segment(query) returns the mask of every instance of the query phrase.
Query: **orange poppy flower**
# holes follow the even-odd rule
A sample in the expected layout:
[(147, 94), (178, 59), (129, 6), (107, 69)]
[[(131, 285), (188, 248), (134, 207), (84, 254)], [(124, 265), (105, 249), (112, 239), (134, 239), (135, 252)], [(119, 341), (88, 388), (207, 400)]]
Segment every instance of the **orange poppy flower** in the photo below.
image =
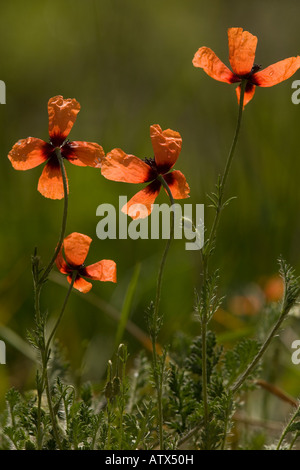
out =
[(60, 272), (68, 275), (67, 279), (70, 284), (72, 281), (72, 276), (75, 270), (77, 272), (77, 276), (73, 285), (78, 291), (85, 293), (89, 292), (92, 287), (92, 284), (84, 279), (85, 278), (106, 282), (107, 281), (116, 282), (116, 263), (111, 260), (103, 260), (91, 265), (87, 266), (84, 263), (87, 256), (92, 239), (84, 234), (74, 232), (65, 238), (61, 249), (56, 259), (56, 264)]
[[(300, 67), (300, 57), (298, 56), (282, 60), (260, 71), (260, 66), (254, 64), (255, 55), (257, 43), (257, 37), (240, 28), (228, 28), (229, 59), (233, 72), (220, 60), (212, 50), (206, 47), (201, 47), (196, 53), (193, 59), (193, 66), (202, 68), (209, 76), (219, 81), (231, 84), (241, 82), (242, 78), (247, 80), (244, 98), (244, 106), (253, 98), (256, 86), (265, 87), (270, 87), (279, 83), (291, 77)], [(241, 87), (240, 84), (236, 90), (238, 102), (240, 97)]]
[(139, 218), (145, 218), (151, 213), (153, 204), (160, 191), (162, 184), (157, 178), (161, 174), (169, 187), (174, 199), (181, 199), (189, 197), (190, 189), (183, 174), (177, 170), (170, 172), (177, 160), (181, 150), (182, 144), (182, 139), (179, 133), (169, 129), (163, 131), (159, 125), (152, 125), (150, 128), (150, 133), (154, 154), (154, 158), (147, 158), (144, 161), (132, 155), (128, 155), (120, 149), (114, 149), (106, 155), (102, 163), (101, 172), (104, 177), (110, 180), (131, 183), (150, 183), (147, 187), (140, 191), (122, 208), (122, 212), (126, 213), (134, 219)]
[(80, 110), (80, 104), (74, 99), (65, 99), (61, 96), (55, 96), (48, 101), (49, 128), (50, 141), (46, 142), (38, 138), (30, 137), (18, 141), (13, 147), (8, 156), (15, 170), (26, 170), (31, 169), (47, 161), (38, 184), (38, 191), (44, 196), (51, 199), (62, 199), (64, 195), (63, 181), (59, 162), (56, 152), (56, 148), (60, 149), (62, 157), (71, 163), (78, 166), (84, 166), (99, 167), (102, 159), (105, 155), (102, 147), (95, 143), (75, 141), (71, 142), (66, 139), (70, 132), (76, 119), (77, 115)]
[(284, 294), (284, 282), (282, 278), (278, 276), (272, 276), (272, 277), (268, 279), (264, 286), (263, 290), (267, 301), (270, 302), (277, 302), (281, 300), (283, 298)]

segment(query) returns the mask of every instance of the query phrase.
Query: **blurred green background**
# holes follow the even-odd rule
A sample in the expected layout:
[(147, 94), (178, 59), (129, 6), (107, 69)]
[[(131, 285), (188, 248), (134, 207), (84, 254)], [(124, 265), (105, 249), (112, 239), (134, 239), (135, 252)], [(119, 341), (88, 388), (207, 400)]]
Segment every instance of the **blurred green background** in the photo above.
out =
[[(52, 96), (74, 97), (81, 103), (81, 110), (70, 135), (71, 140), (96, 141), (107, 151), (117, 147), (143, 158), (152, 155), (149, 126), (155, 123), (179, 131), (183, 139), (183, 149), (176, 166), (185, 174), (191, 189), (190, 203), (209, 203), (206, 194), (213, 190), (218, 174), (222, 171), (235, 129), (237, 106), (234, 87), (212, 80), (203, 71), (192, 66), (192, 58), (199, 47), (207, 45), (228, 65), (227, 27), (242, 27), (259, 37), (256, 62), (264, 67), (284, 58), (300, 54), (299, 18), (300, 6), (298, 0), (282, 2), (278, 0), (242, 2), (234, 1), (160, 0), (52, 0), (24, 2), (16, 0), (0, 4), (0, 79), (6, 82), (8, 104), (0, 106), (1, 126), (0, 214), (1, 220), (0, 318), (2, 337), (14, 331), (25, 341), (27, 329), (33, 325), (33, 300), (30, 257), (36, 245), (44, 263), (48, 260), (58, 239), (63, 203), (45, 199), (36, 190), (41, 167), (25, 172), (14, 171), (6, 155), (18, 139), (33, 136), (48, 140), (47, 101)], [(291, 103), (292, 81), (300, 78), (299, 71), (293, 78), (273, 88), (256, 90), (255, 98), (245, 109), (241, 133), (227, 191), (227, 196), (237, 196), (223, 215), (213, 267), (220, 267), (222, 293), (230, 296), (241, 293), (277, 272), (277, 258), (281, 253), (300, 273), (300, 249), (299, 185), (300, 163), (299, 139), (300, 107)], [(131, 321), (145, 331), (144, 311), (154, 297), (159, 262), (165, 241), (98, 240), (96, 236), (96, 209), (102, 202), (117, 204), (119, 194), (131, 197), (137, 190), (137, 186), (106, 181), (97, 170), (66, 165), (71, 190), (67, 232), (79, 231), (93, 238), (88, 260), (91, 264), (103, 258), (113, 258), (118, 264), (118, 285), (95, 283), (92, 292), (116, 310), (120, 310), (136, 265), (141, 262), (141, 270), (130, 313)], [(96, 381), (102, 379), (106, 363), (113, 352), (118, 322), (109, 315), (106, 307), (99, 309), (84, 297), (73, 294), (58, 335), (66, 349), (66, 356), (79, 376)], [(194, 291), (201, 284), (199, 252), (184, 251), (184, 241), (175, 241), (168, 259), (164, 279), (161, 307), (165, 317), (161, 338), (161, 343), (168, 343), (177, 330), (196, 334), (201, 331), (193, 313)], [(0, 402), (9, 386), (14, 385), (22, 389), (33, 387), (35, 366), (13, 337), (7, 344), (7, 365), (0, 366)], [(290, 338), (300, 336), (299, 320), (295, 319), (289, 325), (291, 335), (286, 344), (285, 363), (280, 383), (293, 395), (299, 394), (299, 367), (291, 364)], [(62, 286), (50, 281), (43, 291), (42, 306), (54, 318), (63, 302), (67, 284), (64, 278)], [(224, 301), (228, 316), (213, 325), (220, 334), (231, 333), (255, 324), (257, 317), (236, 316)], [(132, 356), (142, 347), (138, 339), (127, 331), (124, 338)], [(206, 207), (206, 227), (210, 226), (213, 212)], [(161, 194), (157, 202), (166, 202), (165, 194)]]

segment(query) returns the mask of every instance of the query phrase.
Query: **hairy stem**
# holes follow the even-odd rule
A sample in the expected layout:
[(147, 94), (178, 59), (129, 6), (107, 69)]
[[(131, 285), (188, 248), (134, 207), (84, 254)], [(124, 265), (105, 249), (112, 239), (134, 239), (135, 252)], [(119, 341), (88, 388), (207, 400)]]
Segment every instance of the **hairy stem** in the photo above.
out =
[(295, 443), (299, 436), (298, 432), (296, 433), (295, 434), (295, 435), (291, 442), (288, 450), (292, 450)]
[[(201, 319), (201, 327), (202, 349), (202, 395), (204, 411), (204, 426), (207, 427), (208, 423), (209, 412), (208, 407), (207, 381), (207, 326), (208, 322), (207, 315), (207, 310), (205, 307)], [(205, 262), (204, 273), (204, 277), (203, 281), (204, 285), (204, 292), (206, 288), (207, 274), (207, 266)]]
[[(162, 278), (168, 252), (172, 241), (174, 237), (174, 213), (175, 212), (171, 211), (170, 233), (170, 237), (167, 242), (163, 255), (160, 266), (157, 283), (156, 298), (155, 302), (154, 315), (155, 320), (157, 320), (159, 307), (160, 298), (161, 292)], [(166, 190), (170, 199), (171, 207), (174, 205), (174, 199), (168, 185), (164, 179), (160, 174), (158, 179), (162, 184)]]
[(48, 366), (48, 361), (50, 353), (50, 348), (51, 342), (54, 336), (61, 321), (69, 298), (77, 275), (77, 271), (74, 271), (72, 275), (72, 279), (66, 296), (60, 313), (46, 344), (44, 352), (43, 369), (43, 374), (42, 376), (45, 383), (46, 392), (48, 404), (54, 435), (59, 449), (62, 449), (62, 446), (57, 425), (55, 414), (53, 408), (51, 397), (50, 386), (49, 382), (47, 366)]
[[(286, 318), (299, 297), (300, 291), (298, 280), (299, 279), (294, 277), (293, 272), (290, 268), (285, 265), (281, 259), (281, 275), (283, 276), (285, 284), (285, 291), (279, 316), (264, 342), (256, 355), (243, 373), (238, 378), (235, 383), (231, 386), (229, 391), (232, 396), (239, 391), (247, 379), (254, 370), (271, 343), (273, 339), (278, 333), (283, 322)], [(227, 422), (224, 428), (226, 429)], [(228, 414), (228, 420), (229, 418), (229, 412)], [(224, 439), (226, 439), (225, 435)]]
[[(34, 272), (34, 300), (36, 320), (39, 329), (42, 330), (42, 336), (39, 347), (42, 360), (42, 374), (38, 388), (37, 433), (37, 445), (38, 449), (42, 449), (42, 443), (43, 439), (41, 425), (41, 411), (42, 395), (45, 388), (47, 389), (48, 376), (47, 371), (48, 357), (48, 347), (50, 343), (46, 347), (45, 340), (45, 328), (44, 321), (41, 316), (40, 305), (40, 297), (42, 288), (48, 277), (53, 267), (58, 254), (62, 246), (65, 234), (67, 220), (68, 206), (68, 184), (62, 155), (60, 149), (56, 148), (56, 154), (59, 162), (63, 180), (64, 196), (64, 205), (63, 214), (59, 239), (54, 252), (53, 256), (41, 275), (40, 277), (38, 269), (35, 265)], [(46, 389), (48, 399), (50, 396), (50, 392), (49, 394)], [(60, 445), (59, 439), (56, 444)], [(50, 406), (49, 409), (51, 414)]]
[(206, 245), (202, 251), (203, 273), (203, 293), (205, 300), (204, 308), (202, 312), (201, 319), (202, 354), (202, 394), (204, 410), (204, 426), (207, 426), (209, 418), (209, 412), (207, 386), (207, 333), (209, 300), (207, 297), (207, 287), (206, 289), (209, 273), (209, 260), (212, 252), (212, 248), (214, 244), (222, 210), (225, 188), (229, 173), (232, 163), (241, 125), (244, 105), (244, 97), (246, 82), (243, 80), (241, 84), (241, 90), (239, 108), (235, 133), (227, 159), (225, 167), (218, 189), (218, 197), (215, 216), (208, 240)]
[(72, 279), (66, 296), (60, 313), (49, 337), (45, 349), (47, 354), (49, 351), (50, 345), (53, 338), (62, 319), (67, 303), (73, 287), (75, 281), (77, 276), (77, 271), (75, 270), (72, 275)]
[(233, 159), (237, 143), (241, 125), (244, 105), (244, 97), (246, 84), (247, 82), (243, 80), (241, 83), (241, 88), (239, 108), (237, 121), (236, 128), (234, 136), (223, 173), (218, 191), (218, 198), (215, 217), (213, 223), (205, 250), (208, 259), (210, 255), (210, 251), (215, 240), (216, 234), (220, 220), (220, 216), (223, 208), (223, 203), (225, 188)]
[[(276, 448), (276, 450), (280, 450), (281, 445), (284, 439), (288, 433), (290, 427), (294, 421), (299, 415), (299, 409), (300, 407), (298, 406), (296, 411), (292, 416), (286, 427), (284, 429), (282, 433)], [(297, 431), (295, 437), (292, 441), (290, 449), (292, 449), (293, 446), (297, 437)]]
[[(158, 407), (158, 417), (159, 439), (160, 448), (163, 449), (163, 418), (162, 395), (163, 384), (162, 383), (162, 374), (158, 370), (158, 360), (156, 347), (156, 343), (158, 331), (158, 316), (163, 274), (166, 261), (170, 246), (174, 236), (174, 211), (171, 209), (170, 236), (165, 247), (159, 270), (157, 283), (155, 305), (154, 303), (153, 320), (153, 326), (151, 338), (152, 342), (153, 365), (155, 384), (156, 384)], [(162, 176), (159, 174), (158, 179), (166, 190), (168, 194), (172, 208), (174, 204), (174, 199), (168, 185)]]
[(239, 377), (235, 383), (231, 388), (231, 391), (233, 394), (237, 392), (254, 369), (255, 368), (265, 352), (269, 346), (272, 340), (276, 335), (289, 311), (283, 310), (280, 315), (277, 321), (270, 332), (257, 354), (247, 368), (243, 374)]
[(222, 439), (221, 450), (224, 450), (225, 448), (227, 437), (228, 428), (230, 419), (230, 404), (231, 396), (228, 396), (227, 401), (228, 399), (225, 411), (225, 415), (223, 435)]
[(53, 431), (56, 443), (60, 451), (63, 447), (62, 445), (55, 415), (52, 403), (50, 387), (47, 366), (48, 362), (47, 358), (45, 358), (45, 362), (43, 366), (45, 372), (44, 376), (46, 393), (49, 411), (51, 419)]

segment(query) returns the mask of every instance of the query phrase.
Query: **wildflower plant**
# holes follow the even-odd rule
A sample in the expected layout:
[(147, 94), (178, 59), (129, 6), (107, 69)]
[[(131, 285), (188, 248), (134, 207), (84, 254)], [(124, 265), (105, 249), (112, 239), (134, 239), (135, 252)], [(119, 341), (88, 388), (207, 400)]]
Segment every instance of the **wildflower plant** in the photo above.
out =
[(205, 47), (201, 47), (196, 53), (193, 60), (193, 66), (201, 68), (210, 76), (216, 80), (230, 84), (237, 83), (241, 83), (236, 89), (238, 103), (240, 100), (243, 80), (246, 83), (244, 92), (243, 103), (244, 107), (253, 98), (256, 86), (263, 87), (272, 87), (291, 77), (300, 67), (300, 56), (288, 58), (278, 62), (262, 70), (260, 65), (254, 64), (257, 41), (257, 37), (246, 31), (241, 28), (228, 28), (229, 61), (232, 68), (232, 72), (216, 55), (210, 48)]
[[(78, 233), (73, 233), (64, 239), (63, 245), (56, 259), (56, 263), (57, 267), (62, 274), (67, 274), (68, 283), (81, 292), (86, 293), (90, 291), (92, 287), (92, 284), (83, 278), (88, 278), (94, 280), (116, 282), (116, 263), (111, 260), (102, 260), (94, 264), (87, 266), (84, 264), (87, 256), (92, 239), (84, 234)], [(65, 258), (64, 259), (63, 252), (64, 251)]]
[[(86, 267), (84, 264), (92, 238), (80, 233), (73, 233), (64, 239), (67, 221), (68, 203), (68, 182), (63, 161), (67, 160), (78, 166), (90, 166), (98, 168), (104, 155), (102, 147), (95, 143), (81, 142), (69, 142), (67, 138), (80, 109), (80, 104), (74, 99), (65, 99), (61, 96), (57, 96), (50, 99), (48, 103), (49, 127), (50, 142), (47, 143), (39, 139), (30, 137), (19, 141), (13, 147), (8, 156), (14, 168), (18, 170), (27, 170), (45, 162), (45, 166), (39, 181), (38, 188), (42, 195), (51, 199), (64, 199), (64, 209), (59, 239), (49, 264), (45, 267), (41, 267), (40, 260), (36, 249), (32, 259), (32, 270), (34, 286), (35, 308), (35, 329), (29, 333), (29, 340), (39, 353), (41, 364), (41, 372), (37, 371), (36, 382), (38, 399), (36, 413), (36, 446), (38, 450), (44, 446), (45, 430), (45, 424), (43, 418), (42, 402), (44, 391), (46, 392), (49, 414), (51, 420), (53, 437), (57, 448), (62, 449), (63, 445), (61, 434), (57, 422), (56, 414), (50, 385), (48, 368), (51, 357), (51, 343), (61, 320), (73, 287), (84, 293), (88, 292), (92, 288), (92, 284), (86, 281), (85, 277), (96, 280), (116, 282), (116, 265), (114, 261), (104, 260)], [(42, 313), (40, 303), (41, 291), (55, 263), (60, 271), (67, 276), (70, 286), (58, 318), (47, 339), (47, 315)]]
[(44, 196), (51, 199), (61, 199), (65, 196), (64, 185), (64, 179), (67, 180), (64, 176), (64, 169), (62, 169), (62, 163), (66, 160), (77, 166), (83, 166), (99, 167), (104, 154), (103, 148), (99, 145), (95, 143), (74, 141), (70, 142), (67, 138), (73, 126), (80, 109), (80, 104), (74, 99), (65, 99), (59, 95), (50, 99), (48, 103), (49, 127), (49, 143), (37, 138), (30, 137), (18, 141), (13, 147), (8, 156), (15, 170), (26, 170), (34, 168), (41, 164), (46, 163), (38, 184), (38, 191)]
[(154, 154), (154, 158), (146, 158), (144, 161), (132, 155), (128, 155), (120, 149), (113, 149), (104, 159), (101, 166), (101, 172), (104, 177), (110, 180), (131, 183), (150, 183), (146, 188), (140, 191), (122, 208), (122, 212), (130, 215), (133, 219), (146, 217), (151, 213), (154, 202), (163, 186), (171, 200), (171, 204), (173, 204), (173, 199), (184, 199), (189, 197), (190, 189), (183, 174), (178, 170), (172, 170), (179, 156), (182, 145), (182, 139), (178, 132), (168, 129), (163, 131), (159, 125), (152, 125), (150, 128), (150, 135)]
[[(181, 331), (170, 340), (170, 346), (162, 345), (160, 335), (164, 317), (160, 304), (164, 270), (174, 235), (174, 214), (171, 210), (170, 236), (164, 248), (158, 270), (155, 298), (145, 310), (149, 341), (142, 340), (146, 348), (138, 355), (129, 359), (128, 347), (123, 342), (117, 345), (113, 357), (108, 361), (106, 376), (98, 389), (89, 383), (77, 388), (68, 380), (67, 368), (55, 336), (73, 289), (86, 294), (93, 288), (90, 280), (115, 283), (117, 279), (115, 261), (104, 259), (93, 264), (86, 264), (92, 239), (83, 233), (73, 232), (66, 237), (68, 205), (68, 182), (64, 164), (66, 160), (78, 166), (90, 166), (98, 170), (99, 176), (112, 181), (148, 185), (135, 195), (121, 210), (133, 219), (142, 219), (149, 216), (162, 187), (169, 198), (171, 209), (175, 199), (189, 198), (190, 188), (183, 174), (174, 168), (183, 147), (180, 133), (169, 129), (163, 130), (158, 124), (150, 126), (150, 134), (154, 155), (143, 160), (116, 147), (105, 155), (101, 146), (95, 143), (81, 142), (67, 140), (80, 108), (78, 101), (57, 96), (50, 99), (48, 105), (50, 143), (31, 137), (15, 143), (8, 156), (15, 170), (25, 170), (46, 163), (37, 188), (44, 196), (53, 199), (65, 199), (59, 239), (48, 264), (43, 267), (36, 248), (32, 258), (35, 311), (34, 326), (28, 334), (28, 339), (39, 355), (39, 366), (36, 376), (36, 394), (28, 393), (23, 395), (15, 389), (9, 390), (6, 397), (7, 409), (1, 416), (0, 446), (4, 449), (73, 449), (110, 450), (203, 449), (208, 450), (229, 449), (231, 433), (238, 411), (243, 405), (243, 397), (259, 385), (288, 402), (286, 394), (258, 378), (265, 355), (289, 314), (296, 307), (300, 294), (299, 280), (294, 271), (283, 259), (279, 258), (279, 269), (284, 291), (283, 299), (272, 306), (273, 312), (268, 318), (272, 324), (260, 339), (244, 338), (229, 350), (218, 342), (215, 332), (210, 329), (210, 322), (222, 307), (224, 298), (220, 296), (221, 262), (220, 269), (211, 270), (211, 260), (215, 250), (221, 215), (231, 199), (226, 198), (226, 188), (237, 145), (245, 106), (253, 97), (256, 87), (273, 86), (291, 77), (300, 67), (300, 56), (283, 60), (264, 69), (254, 64), (257, 38), (241, 28), (230, 28), (228, 32), (229, 56), (232, 72), (208, 47), (201, 47), (194, 56), (193, 65), (204, 70), (212, 78), (230, 84), (237, 83), (238, 110), (236, 128), (223, 172), (219, 177), (215, 189), (209, 197), (214, 213), (213, 223), (207, 231), (205, 243), (200, 251), (201, 289), (196, 293), (195, 308), (198, 321), (198, 330), (193, 338)], [(59, 315), (51, 328), (41, 303), (41, 292), (55, 264), (59, 272), (67, 277), (68, 290)], [(299, 403), (290, 399), (295, 409), (275, 444), (268, 442), (269, 448), (293, 449), (300, 435), (299, 418)], [(132, 295), (132, 285), (125, 301), (124, 317), (119, 320), (123, 329), (129, 309), (128, 300)]]

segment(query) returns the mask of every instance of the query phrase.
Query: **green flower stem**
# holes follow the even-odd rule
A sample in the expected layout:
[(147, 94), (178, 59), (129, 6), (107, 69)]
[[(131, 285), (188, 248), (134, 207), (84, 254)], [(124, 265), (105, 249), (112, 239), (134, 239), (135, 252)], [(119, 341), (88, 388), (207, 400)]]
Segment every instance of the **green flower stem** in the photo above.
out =
[(43, 284), (46, 280), (54, 265), (56, 259), (59, 253), (62, 246), (65, 235), (66, 225), (67, 221), (68, 205), (68, 188), (67, 177), (64, 165), (63, 159), (60, 148), (56, 148), (56, 154), (59, 162), (63, 180), (64, 196), (64, 206), (62, 222), (59, 240), (56, 247), (54, 254), (45, 270), (40, 278), (40, 284)]
[(223, 201), (225, 188), (229, 173), (232, 163), (237, 143), (241, 125), (244, 105), (244, 99), (245, 89), (247, 82), (246, 80), (242, 80), (241, 84), (241, 88), (239, 108), (236, 128), (234, 136), (230, 150), (227, 159), (224, 171), (219, 188), (218, 195), (218, 204), (216, 208), (216, 213), (208, 240), (208, 243), (205, 251), (209, 257), (211, 247), (215, 239), (216, 234), (218, 227), (220, 219), (220, 215), (223, 207)]
[(272, 340), (278, 332), (284, 320), (289, 312), (289, 310), (283, 309), (277, 321), (273, 327), (265, 341), (258, 352), (243, 374), (242, 374), (231, 388), (232, 394), (236, 393), (240, 388), (256, 366), (269, 346)]
[(230, 394), (227, 398), (227, 403), (225, 411), (224, 428), (222, 442), (221, 446), (221, 450), (224, 450), (225, 448), (227, 437), (227, 432), (229, 423), (230, 415), (230, 408), (231, 400), (232, 396)]
[[(162, 278), (165, 265), (168, 252), (172, 241), (174, 237), (174, 210), (171, 211), (170, 232), (170, 237), (167, 242), (163, 255), (160, 266), (158, 277), (156, 294), (155, 307), (154, 314), (155, 312), (155, 319), (157, 319), (160, 299), (161, 292)], [(164, 178), (159, 174), (158, 179), (167, 191), (170, 201), (172, 208), (175, 202), (169, 187)]]
[[(207, 316), (207, 312), (206, 309), (203, 313), (201, 320), (201, 326), (202, 348), (202, 394), (204, 413), (204, 427), (206, 428), (208, 424), (209, 414), (208, 404), (207, 381), (207, 323), (208, 325)], [(205, 282), (204, 287), (206, 283), (206, 278), (204, 281)]]
[[(290, 420), (284, 429), (282, 433), (276, 448), (276, 450), (280, 450), (281, 445), (284, 439), (288, 433), (290, 427), (294, 421), (299, 415), (299, 409), (300, 407), (298, 406), (295, 412), (292, 416)], [(297, 432), (296, 435), (294, 439), (292, 441), (290, 449), (292, 449), (293, 446), (297, 437)]]
[[(174, 211), (171, 209), (170, 232), (170, 236), (165, 247), (159, 270), (157, 283), (155, 305), (154, 303), (153, 322), (153, 331), (151, 336), (152, 344), (153, 363), (154, 375), (157, 393), (158, 409), (158, 417), (159, 439), (160, 449), (163, 449), (163, 418), (162, 395), (162, 391), (163, 387), (161, 374), (158, 371), (158, 362), (156, 344), (158, 329), (157, 325), (158, 323), (158, 316), (161, 293), (162, 279), (165, 265), (170, 246), (174, 236)], [(174, 199), (170, 189), (163, 176), (159, 175), (157, 179), (166, 190), (169, 197), (172, 209), (174, 203)]]
[(62, 444), (60, 438), (59, 431), (57, 425), (55, 414), (53, 408), (51, 397), (50, 386), (49, 382), (47, 366), (50, 353), (50, 348), (51, 342), (54, 336), (61, 321), (69, 298), (77, 275), (77, 271), (74, 271), (72, 275), (72, 279), (66, 296), (60, 313), (52, 331), (47, 342), (43, 352), (43, 363), (42, 380), (45, 385), (46, 392), (49, 410), (55, 439), (60, 450), (62, 449)]
[[(41, 408), (43, 389), (43, 382), (44, 384), (43, 377), (37, 385), (37, 394), (38, 398), (37, 409), (37, 450), (41, 450), (42, 446), (43, 436), (41, 425)], [(39, 326), (41, 322), (40, 313), (40, 291), (37, 287), (34, 281), (34, 291), (35, 305), (35, 309), (36, 321)], [(40, 347), (41, 356), (43, 361), (43, 355)], [(42, 349), (44, 346), (44, 337), (43, 340)], [(37, 374), (37, 378), (39, 377)]]
[[(293, 270), (285, 264), (281, 258), (280, 261), (280, 271), (285, 283), (285, 291), (279, 316), (264, 342), (256, 355), (243, 373), (239, 376), (234, 384), (230, 387), (228, 396), (230, 400), (236, 392), (238, 392), (246, 380), (254, 370), (271, 343), (274, 337), (278, 334), (283, 322), (286, 318), (299, 297), (300, 294), (299, 279), (294, 277)], [(226, 431), (229, 418), (230, 420), (229, 411), (230, 401), (228, 401), (227, 418), (224, 428), (225, 430), (223, 438), (223, 445), (225, 445), (226, 435)]]
[(51, 397), (50, 387), (48, 374), (47, 363), (48, 362), (45, 358), (44, 370), (45, 372), (44, 377), (46, 393), (49, 411), (51, 419), (53, 431), (56, 443), (60, 451), (63, 447), (61, 442), (59, 433), (57, 425), (56, 418), (53, 408)]
[[(62, 155), (60, 149), (56, 148), (56, 154), (59, 162), (62, 175), (64, 192), (64, 207), (61, 228), (58, 242), (53, 255), (49, 263), (40, 276), (39, 277), (38, 261), (33, 270), (34, 276), (34, 299), (36, 320), (38, 328), (42, 330), (42, 337), (40, 347), (39, 345), (42, 361), (42, 374), (38, 388), (37, 435), (37, 445), (38, 449), (42, 449), (42, 443), (43, 439), (41, 425), (41, 409), (42, 395), (46, 385), (47, 389), (48, 376), (47, 372), (48, 356), (48, 348), (45, 343), (45, 328), (44, 321), (41, 317), (40, 306), (40, 297), (42, 288), (48, 277), (54, 265), (56, 259), (61, 249), (65, 234), (67, 220), (68, 206), (68, 187), (67, 178)], [(46, 389), (49, 405), (49, 398), (52, 399)], [(49, 406), (50, 414), (51, 412), (51, 402)], [(35, 264), (36, 262), (36, 251), (35, 253)], [(58, 439), (57, 443), (59, 446), (60, 442)]]
[(208, 266), (212, 248), (214, 243), (220, 219), (221, 212), (223, 207), (223, 201), (225, 188), (229, 173), (232, 163), (241, 125), (244, 105), (244, 96), (246, 84), (246, 80), (242, 80), (241, 85), (240, 101), (236, 128), (233, 140), (227, 159), (224, 171), (218, 190), (218, 198), (216, 208), (216, 213), (207, 243), (202, 252), (203, 270), (203, 291), (205, 298), (205, 307), (202, 314), (201, 323), (202, 349), (202, 394), (204, 410), (204, 426), (207, 427), (209, 418), (208, 396), (207, 389), (207, 343), (206, 339), (207, 335), (208, 315), (207, 307), (206, 288), (209, 271)]
[(111, 402), (110, 398), (107, 398), (107, 405), (106, 409), (107, 413), (107, 430), (106, 443), (106, 447), (105, 445), (106, 450), (111, 450), (111, 436), (112, 418), (112, 409)]
[(300, 433), (296, 432), (294, 437), (291, 442), (288, 450), (292, 450), (295, 443), (299, 436), (299, 434)]
[(126, 373), (126, 369), (127, 349), (125, 345), (121, 343), (119, 346), (117, 356), (117, 360), (116, 377), (118, 377), (120, 381), (120, 387), (119, 410), (120, 414), (119, 419), (119, 443), (118, 447), (121, 451), (123, 445), (124, 431), (124, 422), (125, 398), (126, 386), (125, 388)]
[(52, 331), (48, 339), (45, 350), (46, 350), (46, 354), (48, 354), (51, 342), (53, 338), (62, 319), (67, 303), (73, 287), (75, 281), (77, 276), (78, 272), (75, 270), (72, 275), (72, 279), (66, 296), (60, 313), (58, 318)]

